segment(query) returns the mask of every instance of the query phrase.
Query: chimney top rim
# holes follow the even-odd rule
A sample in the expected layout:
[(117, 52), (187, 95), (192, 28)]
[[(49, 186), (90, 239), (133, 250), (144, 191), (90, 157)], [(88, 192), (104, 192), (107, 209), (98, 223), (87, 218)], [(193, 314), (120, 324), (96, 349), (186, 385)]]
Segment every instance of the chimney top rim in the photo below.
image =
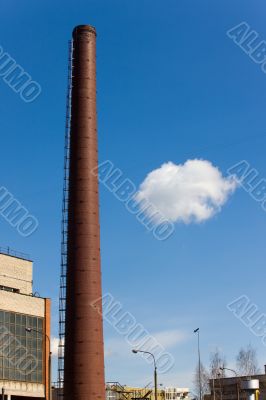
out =
[(72, 36), (74, 37), (72, 38), (75, 38), (77, 34), (81, 33), (85, 31), (93, 33), (96, 35), (96, 28), (94, 26), (90, 25), (77, 25), (73, 30)]

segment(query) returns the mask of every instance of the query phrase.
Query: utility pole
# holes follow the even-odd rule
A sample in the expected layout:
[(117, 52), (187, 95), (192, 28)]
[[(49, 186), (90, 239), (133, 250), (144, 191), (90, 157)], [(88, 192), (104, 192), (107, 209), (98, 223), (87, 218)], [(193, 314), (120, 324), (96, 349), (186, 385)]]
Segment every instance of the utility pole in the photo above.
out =
[(201, 372), (201, 365), (200, 348), (200, 332), (199, 328), (198, 328), (194, 330), (194, 333), (197, 333), (198, 341), (198, 366), (199, 390), (199, 400), (202, 400), (202, 389)]
[(158, 398), (157, 391), (157, 367), (155, 362), (154, 374), (154, 378), (155, 392), (155, 400), (159, 399)]

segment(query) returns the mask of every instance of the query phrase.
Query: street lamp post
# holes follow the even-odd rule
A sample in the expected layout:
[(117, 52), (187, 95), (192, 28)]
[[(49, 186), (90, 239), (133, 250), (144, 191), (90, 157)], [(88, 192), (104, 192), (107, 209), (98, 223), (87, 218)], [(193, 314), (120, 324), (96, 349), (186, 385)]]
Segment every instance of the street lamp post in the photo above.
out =
[(153, 359), (154, 365), (154, 379), (155, 395), (155, 400), (158, 400), (157, 389), (157, 367), (155, 358), (153, 354), (147, 351), (133, 349), (132, 352), (135, 354), (139, 353), (143, 353), (151, 355)]
[(226, 370), (230, 371), (234, 373), (237, 379), (236, 380), (237, 396), (237, 400), (240, 400), (239, 386), (238, 375), (236, 371), (232, 369), (224, 367), (220, 367), (221, 372), (222, 371)]
[(50, 337), (45, 333), (43, 333), (43, 332), (33, 328), (30, 328), (26, 327), (25, 330), (29, 333), (34, 332), (38, 333), (42, 335), (48, 340), (49, 346), (49, 350), (48, 375), (49, 389), (48, 394), (49, 392), (49, 398), (47, 399), (51, 400), (52, 399), (51, 390), (51, 354), (52, 356), (51, 349), (51, 344)]
[(212, 379), (213, 389), (213, 400), (216, 400), (215, 387), (214, 378)]
[(194, 330), (194, 333), (197, 333), (198, 339), (198, 364), (199, 386), (199, 400), (202, 400), (202, 391), (201, 374), (201, 365), (200, 348), (200, 332), (199, 328), (198, 328)]
[(220, 400), (223, 400), (223, 394), (221, 380), (221, 373), (218, 373), (217, 375), (219, 379), (220, 393)]

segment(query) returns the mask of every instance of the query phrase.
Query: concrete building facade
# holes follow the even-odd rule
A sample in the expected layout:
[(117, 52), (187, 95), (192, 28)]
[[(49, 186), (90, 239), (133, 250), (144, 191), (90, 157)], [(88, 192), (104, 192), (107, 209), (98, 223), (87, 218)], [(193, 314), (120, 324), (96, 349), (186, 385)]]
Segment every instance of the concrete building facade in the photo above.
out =
[(50, 368), (49, 364), (50, 354), (50, 300), (33, 293), (33, 263), (26, 256), (7, 250), (0, 249), (0, 393), (4, 395), (6, 400), (33, 399), (49, 399), (49, 390)]
[(164, 390), (165, 396), (165, 400), (185, 400), (189, 399), (189, 388), (170, 387), (166, 387)]
[(254, 391), (254, 399), (259, 400), (266, 400), (266, 370), (264, 374), (248, 376), (221, 377), (219, 377), (216, 379), (210, 379), (209, 384), (210, 390), (210, 394), (206, 394), (204, 397), (204, 400), (248, 400), (249, 398), (247, 391), (244, 388), (246, 382), (253, 380), (258, 380), (259, 384), (259, 389)]

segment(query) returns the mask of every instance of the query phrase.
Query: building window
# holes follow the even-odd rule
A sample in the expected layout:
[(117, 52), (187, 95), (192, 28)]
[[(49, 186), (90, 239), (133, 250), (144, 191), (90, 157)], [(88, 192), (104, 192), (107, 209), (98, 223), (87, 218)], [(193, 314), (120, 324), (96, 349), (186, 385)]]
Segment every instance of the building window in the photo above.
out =
[(8, 287), (6, 286), (0, 285), (0, 290), (8, 291), (11, 292), (16, 293), (20, 293), (20, 290), (15, 288)]
[[(44, 344), (43, 327), (43, 318), (35, 317), (16, 313), (1, 311), (0, 309), (0, 380), (13, 380), (17, 381), (41, 383), (43, 382), (43, 362), (44, 358), (43, 349)], [(26, 332), (26, 327), (38, 330), (39, 332), (33, 330), (30, 332)]]

